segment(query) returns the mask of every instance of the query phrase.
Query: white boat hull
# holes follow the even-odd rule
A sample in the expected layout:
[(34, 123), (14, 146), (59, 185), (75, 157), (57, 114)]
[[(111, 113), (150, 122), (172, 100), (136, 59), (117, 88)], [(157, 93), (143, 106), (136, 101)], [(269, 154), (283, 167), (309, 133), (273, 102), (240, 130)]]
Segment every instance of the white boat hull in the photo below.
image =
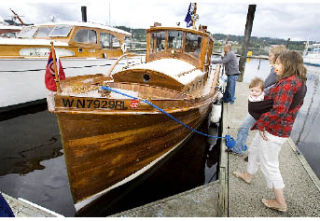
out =
[(310, 54), (308, 55), (303, 57), (304, 61), (305, 64), (315, 66), (320, 66), (320, 54)]
[[(48, 93), (48, 91), (45, 86), (45, 71), (47, 62), (47, 58), (40, 58), (38, 59), (0, 59), (0, 110), (14, 105), (18, 105), (38, 100), (45, 99)], [(112, 65), (117, 59), (61, 59), (62, 65), (65, 71), (66, 77), (88, 74), (94, 74), (98, 73), (107, 74)], [(124, 59), (118, 67), (122, 67), (127, 63)]]

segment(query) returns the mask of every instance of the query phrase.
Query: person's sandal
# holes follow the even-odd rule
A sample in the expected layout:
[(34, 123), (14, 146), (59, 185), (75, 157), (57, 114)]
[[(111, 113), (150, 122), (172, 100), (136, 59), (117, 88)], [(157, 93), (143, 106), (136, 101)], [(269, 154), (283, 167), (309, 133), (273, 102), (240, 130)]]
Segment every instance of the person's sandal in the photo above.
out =
[(282, 212), (287, 212), (288, 209), (287, 206), (273, 206), (269, 204), (269, 200), (263, 199), (262, 198), (262, 203), (268, 208)]
[(233, 174), (235, 176), (238, 178), (239, 178), (245, 182), (245, 183), (250, 184), (251, 184), (251, 179), (249, 179), (243, 176), (243, 173), (237, 172), (239, 171), (234, 171)]

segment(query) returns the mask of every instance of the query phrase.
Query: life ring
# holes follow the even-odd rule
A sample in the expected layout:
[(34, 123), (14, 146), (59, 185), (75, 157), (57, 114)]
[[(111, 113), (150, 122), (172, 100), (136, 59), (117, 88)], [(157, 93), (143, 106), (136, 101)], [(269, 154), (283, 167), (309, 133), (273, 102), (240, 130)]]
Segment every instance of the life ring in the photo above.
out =
[(126, 44), (124, 42), (121, 46), (121, 49), (124, 54), (127, 50)]

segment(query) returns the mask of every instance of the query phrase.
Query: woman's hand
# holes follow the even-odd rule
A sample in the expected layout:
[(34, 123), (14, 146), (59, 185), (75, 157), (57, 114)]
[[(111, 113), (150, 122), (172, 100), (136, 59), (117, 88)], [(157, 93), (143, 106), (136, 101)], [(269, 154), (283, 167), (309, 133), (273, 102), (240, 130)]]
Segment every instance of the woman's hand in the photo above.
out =
[(264, 139), (262, 140), (268, 141), (268, 139), (265, 134), (265, 130), (263, 129), (264, 130), (259, 130), (259, 132), (260, 136)]

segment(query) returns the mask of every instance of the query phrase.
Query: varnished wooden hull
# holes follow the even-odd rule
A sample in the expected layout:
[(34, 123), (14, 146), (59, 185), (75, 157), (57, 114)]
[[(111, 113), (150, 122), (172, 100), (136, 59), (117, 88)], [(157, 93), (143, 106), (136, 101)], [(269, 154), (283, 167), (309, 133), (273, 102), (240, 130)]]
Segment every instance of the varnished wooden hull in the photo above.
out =
[[(192, 132), (163, 114), (149, 112), (151, 113), (117, 114), (92, 114), (88, 113), (84, 114), (58, 113), (58, 117), (65, 153), (65, 158), (68, 171), (70, 186), (77, 211), (84, 206), (101, 195), (117, 186), (129, 181), (139, 175), (153, 165), (160, 159), (175, 148), (185, 140)], [(211, 97), (195, 108), (187, 108), (189, 110), (173, 113), (173, 115), (184, 123), (194, 128), (198, 127), (207, 115), (211, 103), (213, 98)]]

